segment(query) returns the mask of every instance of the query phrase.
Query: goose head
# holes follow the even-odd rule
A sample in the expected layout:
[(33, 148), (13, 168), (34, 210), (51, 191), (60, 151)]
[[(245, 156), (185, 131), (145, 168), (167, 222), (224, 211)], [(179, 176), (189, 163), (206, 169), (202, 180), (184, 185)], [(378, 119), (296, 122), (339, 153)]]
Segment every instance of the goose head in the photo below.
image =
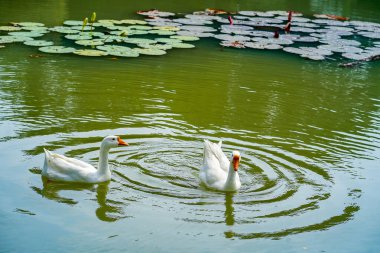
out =
[(234, 171), (238, 171), (238, 167), (241, 159), (241, 156), (239, 151), (233, 151), (232, 154), (231, 161)]
[(120, 146), (128, 146), (129, 144), (121, 139), (119, 136), (108, 136), (104, 138), (102, 142), (102, 146), (109, 148), (112, 148)]

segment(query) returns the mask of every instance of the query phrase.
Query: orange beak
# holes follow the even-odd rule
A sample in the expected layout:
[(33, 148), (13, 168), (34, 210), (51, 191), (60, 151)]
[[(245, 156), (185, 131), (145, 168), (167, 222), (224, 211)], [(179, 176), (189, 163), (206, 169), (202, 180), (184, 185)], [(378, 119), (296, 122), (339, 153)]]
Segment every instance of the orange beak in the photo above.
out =
[(119, 137), (118, 138), (118, 145), (121, 146), (129, 146), (129, 144), (124, 141)]
[(238, 169), (239, 164), (240, 160), (240, 157), (238, 156), (234, 156), (233, 159), (233, 166), (235, 171), (239, 170)]

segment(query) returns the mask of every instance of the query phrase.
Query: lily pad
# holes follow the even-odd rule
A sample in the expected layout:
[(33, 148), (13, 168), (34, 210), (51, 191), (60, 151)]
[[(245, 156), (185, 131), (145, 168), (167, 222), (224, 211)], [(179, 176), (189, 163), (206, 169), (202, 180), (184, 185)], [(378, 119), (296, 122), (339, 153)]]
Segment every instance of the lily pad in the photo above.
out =
[(108, 55), (108, 53), (104, 51), (100, 50), (92, 49), (81, 49), (80, 50), (76, 50), (72, 53), (79, 55), (84, 56), (96, 57), (97, 56), (104, 56)]
[(81, 26), (83, 25), (83, 21), (75, 20), (67, 20), (63, 22), (64, 25), (73, 26)]
[(65, 35), (64, 37), (71, 40), (89, 40), (93, 37), (90, 36), (77, 34), (72, 34), (68, 35)]
[(240, 35), (234, 36), (226, 34), (219, 34), (221, 35), (216, 35), (215, 38), (220, 40), (227, 41), (247, 41), (251, 40), (251, 38), (247, 36), (238, 36)]
[(7, 32), (15, 31), (19, 31), (23, 28), (15, 26), (14, 26), (0, 26), (0, 31), (9, 31)]
[(181, 43), (172, 43), (170, 44), (173, 48), (177, 48), (188, 49), (196, 47), (192, 44), (186, 43), (179, 42)]
[(46, 46), (48, 47), (43, 47), (39, 48), (39, 51), (47, 53), (73, 53), (76, 49), (71, 47), (57, 46)]
[(91, 40), (92, 39), (88, 40), (81, 40), (75, 41), (76, 44), (86, 46), (97, 46), (102, 45), (104, 44), (104, 40), (102, 39), (97, 39)]
[(33, 38), (36, 37), (40, 37), (44, 35), (43, 33), (35, 32), (23, 32), (17, 31), (15, 32), (9, 32), (8, 34), (12, 36), (25, 37), (29, 37)]
[(363, 55), (355, 53), (344, 53), (343, 52), (342, 57), (349, 59), (358, 61), (365, 60), (367, 57), (367, 55)]
[(30, 37), (16, 36), (7, 35), (5, 36), (0, 36), (0, 44), (9, 43), (20, 42), (29, 41), (27, 40), (32, 40), (34, 39)]
[(178, 39), (172, 38), (156, 38), (155, 40), (156, 42), (165, 43), (173, 44), (174, 43), (181, 43), (182, 41)]
[(174, 44), (138, 44), (139, 47), (144, 48), (158, 49), (163, 50), (167, 50), (172, 49)]
[(214, 22), (208, 20), (196, 19), (179, 18), (177, 19), (173, 19), (173, 21), (181, 24), (192, 25), (210, 25)]
[(128, 51), (108, 51), (108, 54), (113, 56), (126, 57), (138, 57), (139, 55), (139, 54), (136, 50), (132, 49)]
[(241, 42), (237, 41), (230, 41), (226, 40), (228, 41), (221, 41), (220, 44), (221, 46), (226, 47), (241, 48), (245, 48), (245, 44)]
[(140, 54), (146, 55), (150, 55), (155, 56), (162, 55), (166, 54), (166, 51), (158, 49), (146, 48), (136, 48), (135, 50)]
[(126, 38), (124, 41), (124, 42), (134, 44), (153, 44), (157, 42), (157, 41), (149, 39), (143, 38)]
[(172, 31), (160, 30), (151, 30), (147, 32), (150, 34), (155, 34), (164, 36), (168, 36), (176, 34), (176, 33)]
[(139, 25), (146, 25), (147, 23), (146, 21), (142, 20), (126, 19), (123, 20), (119, 20), (121, 21), (118, 23), (123, 24)]
[[(170, 36), (170, 38), (177, 39), (183, 41), (197, 41), (201, 38), (194, 36), (187, 36), (173, 35), (175, 36)], [(380, 47), (380, 44), (379, 45)]]
[(178, 30), (177, 35), (182, 36), (193, 36), (203, 38), (210, 37), (214, 37), (215, 35), (216, 34), (205, 32), (188, 31), (179, 31)]
[(25, 41), (24, 44), (30, 46), (40, 46), (38, 47), (52, 46), (54, 43), (50, 41), (42, 40), (32, 40), (28, 41)]
[(79, 25), (77, 26), (71, 26), (70, 28), (74, 30), (85, 31), (90, 31), (95, 28), (92, 28), (88, 25), (83, 27), (83, 25)]
[(206, 26), (192, 25), (185, 25), (180, 27), (181, 31), (185, 30), (186, 31), (203, 32), (216, 32), (217, 30), (215, 28)]
[(312, 43), (317, 42), (320, 40), (316, 37), (308, 36), (304, 36), (296, 38), (293, 40), (296, 42), (301, 42)]
[(78, 30), (72, 29), (68, 27), (62, 26), (55, 26), (57, 27), (49, 28), (50, 31), (52, 31), (65, 34), (75, 34), (81, 32)]
[(38, 27), (46, 26), (42, 23), (34, 22), (18, 22), (16, 23), (12, 23), (17, 25), (20, 26), (40, 26)]

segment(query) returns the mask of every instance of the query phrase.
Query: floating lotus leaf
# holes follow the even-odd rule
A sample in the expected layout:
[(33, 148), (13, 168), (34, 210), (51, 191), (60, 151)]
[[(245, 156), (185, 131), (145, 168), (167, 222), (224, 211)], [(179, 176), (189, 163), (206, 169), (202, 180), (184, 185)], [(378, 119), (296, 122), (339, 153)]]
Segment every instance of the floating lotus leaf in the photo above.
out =
[(251, 40), (251, 38), (247, 36), (238, 36), (240, 35), (234, 36), (226, 34), (222, 34), (214, 36), (216, 39), (227, 41), (247, 41)]
[(374, 45), (377, 47), (380, 47), (380, 41), (376, 41), (375, 43), (374, 41)]
[(362, 44), (358, 41), (353, 40), (339, 39), (328, 39), (326, 40), (320, 40), (321, 43), (325, 43), (330, 45), (339, 46), (359, 46)]
[(138, 14), (151, 17), (165, 17), (174, 16), (175, 14), (170, 12), (166, 12), (155, 10), (148, 10), (146, 11), (138, 11), (137, 14)]
[(264, 46), (264, 49), (275, 50), (281, 49), (284, 47), (278, 44), (268, 44)]
[[(187, 36), (173, 35), (175, 36), (170, 36), (170, 38), (177, 39), (183, 41), (196, 41), (200, 39), (199, 37), (193, 36)], [(380, 44), (379, 45), (380, 47)]]
[(258, 12), (260, 11), (256, 12), (256, 16), (263, 17), (272, 17), (275, 15), (269, 12)]
[(147, 22), (149, 23), (148, 24), (152, 26), (159, 26), (166, 27), (164, 26), (171, 27), (180, 27), (183, 25), (181, 24), (170, 21), (157, 21), (151, 20)]
[(237, 35), (249, 36), (251, 35), (251, 31), (243, 30), (238, 30), (230, 29), (232, 30), (228, 29), (225, 28), (221, 30), (220, 33), (234, 34)]
[(150, 34), (155, 34), (159, 35), (168, 36), (176, 34), (177, 33), (172, 31), (158, 30), (151, 30), (147, 32)]
[(139, 47), (144, 48), (158, 49), (163, 50), (167, 50), (172, 49), (174, 44), (146, 44), (138, 44)]
[(65, 35), (64, 37), (71, 40), (89, 40), (93, 37), (85, 35), (73, 34), (69, 34), (71, 35)]
[(84, 27), (81, 25), (79, 26), (70, 26), (70, 28), (74, 30), (85, 31), (92, 31), (90, 30), (94, 29), (89, 26), (88, 25)]
[(315, 29), (303, 27), (292, 27), (291, 30), (292, 32), (296, 32), (311, 33), (315, 33), (316, 31)]
[(124, 40), (126, 43), (137, 44), (153, 44), (157, 42), (157, 41), (149, 39), (143, 38), (127, 38)]
[(118, 51), (122, 51), (124, 52), (133, 50), (130, 48), (125, 46), (113, 45), (101, 45), (96, 47), (97, 49), (109, 52)]
[(216, 29), (212, 27), (202, 26), (186, 25), (182, 26), (180, 28), (183, 32), (183, 30), (197, 32), (214, 32), (218, 31)]
[(256, 16), (256, 11), (239, 11), (238, 13), (241, 15), (250, 16)]
[(257, 30), (251, 32), (251, 36), (258, 37), (273, 37), (274, 33), (273, 32), (263, 31), (255, 31)]
[(132, 49), (128, 51), (108, 51), (108, 54), (113, 56), (124, 57), (138, 57), (139, 55), (139, 54), (136, 50)]
[(348, 59), (355, 60), (359, 61), (364, 60), (367, 58), (367, 55), (363, 55), (354, 53), (343, 53), (342, 56), (343, 57)]
[(184, 16), (186, 17), (184, 18), (191, 19), (196, 19), (205, 20), (212, 21), (218, 18), (217, 17), (217, 16), (208, 15), (200, 14), (202, 15), (188, 14)]
[(31, 22), (19, 22), (15, 23), (12, 23), (19, 26), (24, 26), (22, 27), (27, 26), (36, 26), (40, 27), (45, 26), (43, 23)]
[(322, 40), (334, 40), (341, 39), (341, 37), (339, 35), (330, 33), (325, 34), (317, 33), (313, 33), (309, 34), (310, 36), (320, 38)]
[(237, 41), (221, 41), (220, 44), (221, 46), (226, 47), (241, 48), (245, 48), (245, 43)]
[(247, 47), (255, 49), (265, 49), (268, 45), (268, 43), (263, 41), (264, 42), (258, 41), (260, 42), (246, 42), (243, 44)]
[(29, 37), (33, 38), (36, 37), (40, 37), (44, 35), (43, 33), (35, 32), (23, 32), (17, 31), (15, 32), (9, 32), (8, 34), (12, 36), (23, 37)]
[(83, 25), (83, 21), (75, 20), (67, 20), (63, 22), (64, 25), (73, 26), (81, 26)]
[(96, 39), (92, 40), (81, 40), (75, 41), (76, 44), (86, 46), (97, 46), (102, 45), (104, 44), (104, 40), (102, 39)]
[(237, 30), (253, 30), (253, 27), (249, 26), (241, 25), (223, 25), (222, 24), (221, 29)]
[(104, 40), (104, 43), (117, 42), (123, 42), (129, 39), (128, 37), (124, 37), (115, 35), (102, 35), (104, 36), (100, 36), (98, 37)]
[(180, 28), (175, 26), (154, 26), (153, 29), (156, 29), (166, 31), (171, 31), (175, 32), (180, 30)]
[(57, 27), (49, 28), (50, 31), (52, 31), (65, 34), (75, 34), (81, 32), (78, 30), (72, 29), (68, 27), (62, 26), (55, 26)]
[(191, 44), (187, 43), (171, 43), (170, 45), (174, 48), (178, 48), (187, 49), (194, 48), (195, 46)]
[(318, 46), (318, 48), (330, 50), (334, 52), (343, 53), (359, 53), (363, 52), (363, 49), (352, 46), (338, 45), (339, 44), (334, 45), (328, 44), (330, 45), (322, 45)]
[(39, 51), (47, 53), (72, 53), (76, 50), (75, 48), (60, 46), (48, 46), (46, 47), (41, 47), (40, 46)]
[(34, 32), (43, 33), (47, 33), (49, 32), (47, 27), (31, 26), (26, 26), (22, 27), (22, 30), (25, 30)]
[(286, 52), (290, 53), (297, 54), (301, 55), (307, 53), (306, 51), (298, 48), (292, 47), (285, 47), (282, 49)]
[(182, 36), (190, 36), (201, 37), (205, 38), (206, 37), (214, 37), (215, 35), (216, 34), (205, 32), (188, 31), (179, 31), (178, 30), (177, 35)]
[(158, 49), (148, 48), (138, 48), (134, 49), (140, 54), (147, 55), (156, 55), (154, 56), (162, 55), (166, 54), (166, 51)]
[(144, 25), (131, 25), (133, 26), (128, 26), (129, 29), (142, 30), (149, 30), (154, 29), (150, 26)]
[(18, 31), (22, 29), (21, 27), (13, 26), (0, 26), (0, 31), (7, 31), (9, 32), (14, 31)]
[(40, 46), (38, 47), (52, 46), (54, 43), (50, 41), (42, 40), (32, 40), (28, 41), (25, 41), (24, 44), (30, 46)]
[(33, 38), (29, 37), (19, 36), (15, 36), (8, 35), (4, 36), (0, 36), (0, 44), (8, 43), (21, 42), (27, 41), (29, 40), (33, 40)]
[(271, 44), (285, 45), (289, 45), (295, 43), (292, 40), (280, 37), (281, 38), (272, 38), (268, 39), (268, 43)]
[(277, 11), (268, 11), (266, 12), (274, 15), (276, 15), (287, 16), (288, 14), (288, 12), (286, 11), (279, 10)]
[(72, 53), (83, 56), (89, 56), (93, 57), (100, 56), (104, 56), (108, 55), (108, 53), (104, 51), (92, 49), (79, 49), (81, 50), (76, 50)]
[(174, 43), (181, 43), (182, 41), (178, 39), (172, 38), (156, 38), (155, 40), (156, 42), (165, 43), (171, 44)]
[(6, 48), (5, 47), (4, 45), (0, 45), (0, 49), (2, 48)]
[(101, 24), (114, 24), (114, 22), (119, 22), (117, 20), (109, 19), (103, 19), (96, 21)]
[(299, 27), (314, 28), (319, 28), (320, 26), (316, 24), (312, 23), (296, 22), (292, 21), (292, 27), (296, 27), (295, 26)]
[(360, 32), (357, 34), (360, 34), (362, 36), (373, 39), (380, 39), (380, 33), (366, 32)]
[(309, 53), (310, 54), (324, 55), (325, 56), (333, 55), (333, 52), (330, 50), (317, 47), (300, 47), (299, 49), (303, 50)]
[(85, 36), (96, 37), (100, 37), (105, 35), (105, 34), (101, 32), (89, 31), (83, 31), (85, 32), (80, 32), (76, 34), (78, 35)]
[(124, 20), (120, 20), (120, 23), (123, 24), (139, 25), (145, 25), (148, 23), (145, 21), (141, 20), (125, 19)]
[(308, 36), (302, 36), (304, 37), (295, 38), (294, 41), (297, 42), (303, 42), (310, 43), (317, 42), (320, 40), (316, 37)]
[(173, 21), (181, 24), (194, 25), (205, 25), (212, 24), (212, 21), (205, 20), (199, 19), (191, 19), (183, 18), (179, 18), (177, 19), (173, 19)]

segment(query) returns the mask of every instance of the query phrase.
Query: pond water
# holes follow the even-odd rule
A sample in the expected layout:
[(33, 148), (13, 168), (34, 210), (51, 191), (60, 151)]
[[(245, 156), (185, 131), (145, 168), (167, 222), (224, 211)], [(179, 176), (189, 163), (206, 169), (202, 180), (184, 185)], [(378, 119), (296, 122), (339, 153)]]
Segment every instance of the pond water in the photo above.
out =
[[(172, 50), (167, 55), (120, 59), (79, 57), (74, 55), (44, 55), (35, 59), (36, 49), (19, 44), (8, 45), (0, 51), (0, 252), (239, 252), (380, 252), (380, 203), (377, 192), (380, 173), (380, 62), (367, 63), (355, 68), (339, 68), (336, 61), (309, 61), (286, 53), (254, 50), (222, 49), (214, 39), (205, 39), (195, 43), (196, 49)], [(134, 1), (10, 1), (0, 0), (0, 22), (21, 21), (42, 22), (49, 26), (59, 25), (66, 19), (82, 19), (96, 10), (99, 19), (142, 19), (134, 11), (155, 8), (165, 11), (185, 13), (212, 8), (231, 10), (295, 10), (306, 14), (322, 13), (346, 16), (356, 20), (379, 22), (380, 5), (374, 1), (285, 1)], [(110, 155), (113, 177), (109, 183), (91, 185), (43, 182), (40, 173), (44, 161), (43, 148), (97, 164), (99, 144), (103, 137), (112, 134), (121, 135), (131, 146), (111, 150)], [(200, 184), (198, 172), (202, 162), (203, 139), (222, 140), (225, 152), (238, 150), (243, 154), (239, 173), (243, 187), (236, 193), (222, 193), (209, 190)]]

